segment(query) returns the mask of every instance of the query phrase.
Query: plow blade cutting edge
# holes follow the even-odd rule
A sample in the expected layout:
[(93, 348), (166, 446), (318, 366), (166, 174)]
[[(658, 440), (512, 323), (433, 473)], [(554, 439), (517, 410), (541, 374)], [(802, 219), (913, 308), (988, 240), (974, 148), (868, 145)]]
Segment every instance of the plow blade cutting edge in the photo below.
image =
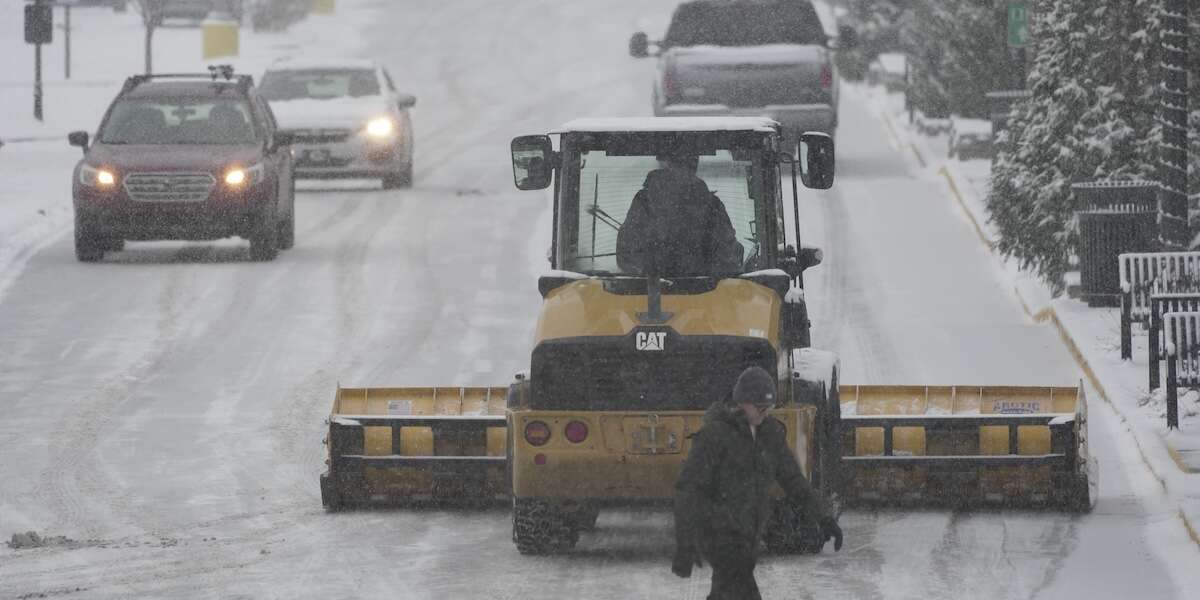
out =
[(336, 510), (380, 498), (411, 500), (507, 499), (509, 486), (506, 468), (507, 432), (505, 409), (507, 387), (343, 388), (339, 387), (327, 426), (328, 471), (321, 475), (322, 502), (328, 509)]
[(841, 477), (843, 501), (853, 504), (874, 503), (959, 506), (984, 504), (1011, 507), (1044, 507), (1088, 511), (1096, 502), (1097, 472), (1095, 461), (1088, 453), (1087, 404), (1082, 387), (933, 386), (868, 386), (840, 385)]

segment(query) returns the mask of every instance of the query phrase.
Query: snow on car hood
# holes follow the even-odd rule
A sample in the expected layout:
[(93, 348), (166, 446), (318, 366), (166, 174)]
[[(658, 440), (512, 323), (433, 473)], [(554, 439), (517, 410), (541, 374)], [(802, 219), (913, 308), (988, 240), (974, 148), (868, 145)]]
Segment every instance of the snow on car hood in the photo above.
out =
[(270, 106), (280, 127), (286, 129), (325, 127), (360, 127), (371, 119), (390, 114), (387, 102), (383, 96), (372, 96), (356, 98), (345, 97), (329, 99), (304, 99), (280, 101), (270, 101)]

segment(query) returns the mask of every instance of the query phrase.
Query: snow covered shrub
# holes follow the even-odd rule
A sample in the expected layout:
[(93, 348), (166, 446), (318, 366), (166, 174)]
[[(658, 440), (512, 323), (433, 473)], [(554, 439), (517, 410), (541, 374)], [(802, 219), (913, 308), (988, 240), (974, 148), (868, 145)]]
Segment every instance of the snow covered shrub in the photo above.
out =
[(1059, 291), (1077, 240), (1072, 214), (1070, 184), (1108, 179), (1153, 179), (1160, 128), (1156, 123), (1157, 99), (1153, 90), (1158, 80), (1158, 0), (1038, 0), (1032, 30), (1036, 53), (1029, 79), (1030, 98), (1016, 106), (1007, 131), (1000, 133), (987, 204), (1001, 235), (999, 249), (1035, 271)]

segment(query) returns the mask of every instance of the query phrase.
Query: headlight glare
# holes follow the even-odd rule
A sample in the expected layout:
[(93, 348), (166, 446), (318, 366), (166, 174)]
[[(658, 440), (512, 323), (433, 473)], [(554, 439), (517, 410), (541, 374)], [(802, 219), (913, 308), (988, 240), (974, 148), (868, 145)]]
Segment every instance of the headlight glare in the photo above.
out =
[(262, 180), (264, 172), (264, 168), (262, 164), (256, 164), (249, 167), (232, 166), (224, 174), (223, 180), (226, 185), (233, 187), (241, 187), (247, 185), (253, 185)]
[(80, 168), (79, 179), (80, 183), (86, 186), (106, 188), (114, 186), (117, 179), (116, 175), (113, 171), (105, 169), (95, 168), (85, 164)]
[(392, 120), (387, 117), (383, 117), (370, 120), (367, 124), (366, 131), (369, 136), (378, 138), (387, 137), (393, 134), (395, 126)]

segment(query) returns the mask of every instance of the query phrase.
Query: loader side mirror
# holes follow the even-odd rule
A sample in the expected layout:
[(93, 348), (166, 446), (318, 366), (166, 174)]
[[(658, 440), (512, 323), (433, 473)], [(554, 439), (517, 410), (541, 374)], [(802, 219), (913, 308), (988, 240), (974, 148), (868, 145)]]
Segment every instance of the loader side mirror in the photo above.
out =
[(806, 187), (814, 189), (828, 189), (833, 186), (835, 165), (834, 141), (832, 137), (827, 134), (818, 132), (807, 132), (800, 135), (799, 144), (799, 163), (802, 182)]
[(68, 140), (70, 145), (80, 147), (86, 152), (89, 144), (89, 134), (85, 131), (76, 131), (68, 133)]
[(547, 188), (552, 181), (553, 171), (553, 148), (550, 138), (545, 135), (533, 135), (514, 138), (511, 143), (511, 151), (515, 186), (521, 190), (537, 190)]
[(647, 34), (643, 32), (636, 32), (631, 38), (629, 44), (629, 52), (632, 57), (637, 58), (646, 58), (649, 54), (649, 40)]
[(401, 109), (407, 109), (415, 106), (417, 102), (417, 99), (414, 95), (405, 93), (398, 93), (396, 96), (396, 100), (397, 106)]

